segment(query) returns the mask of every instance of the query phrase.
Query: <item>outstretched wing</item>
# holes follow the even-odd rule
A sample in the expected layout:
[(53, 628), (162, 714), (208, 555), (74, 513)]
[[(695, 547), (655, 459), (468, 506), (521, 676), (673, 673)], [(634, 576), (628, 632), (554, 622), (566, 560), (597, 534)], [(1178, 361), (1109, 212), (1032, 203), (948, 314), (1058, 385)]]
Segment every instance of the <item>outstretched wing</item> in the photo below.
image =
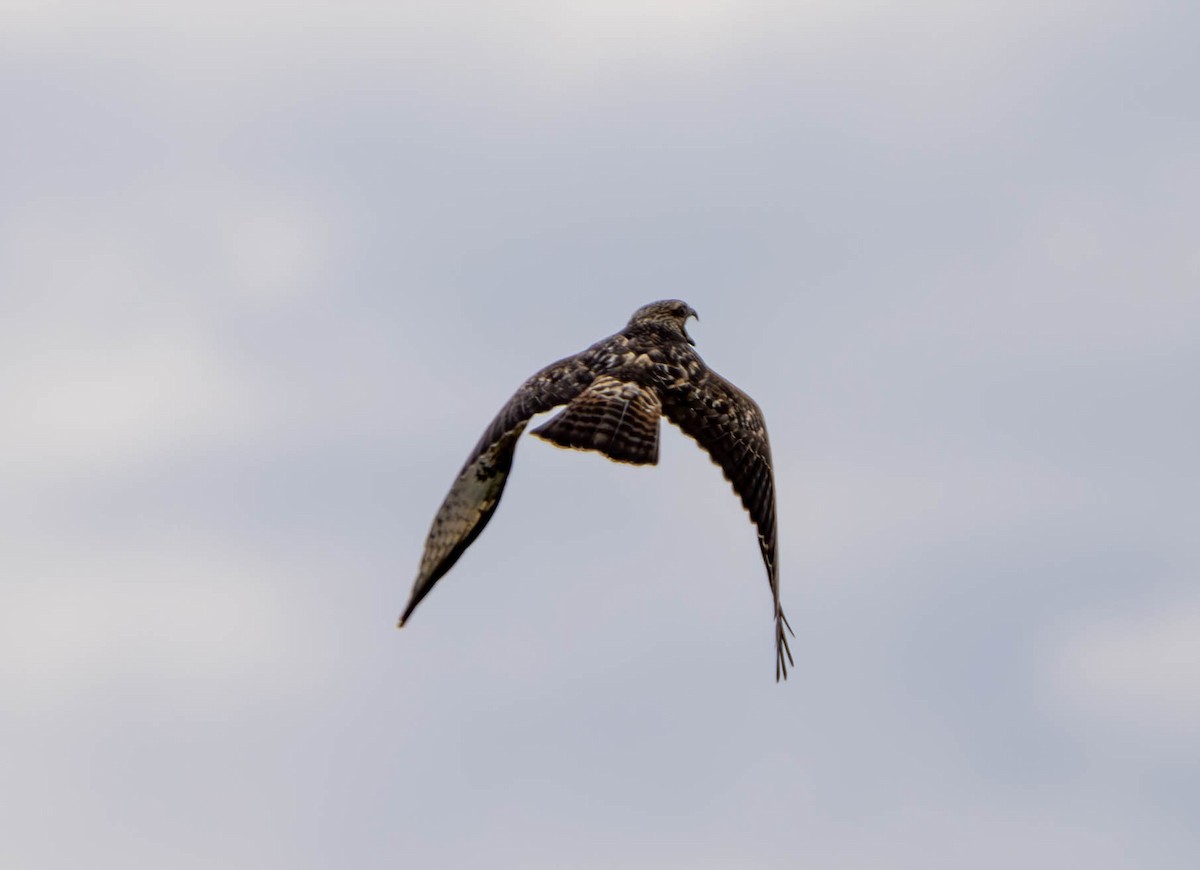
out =
[(764, 417), (758, 405), (746, 394), (706, 366), (691, 350), (681, 366), (680, 377), (663, 391), (663, 413), (709, 453), (722, 470), (754, 522), (774, 601), (777, 654), (777, 679), (787, 677), (787, 666), (793, 663), (786, 635), (791, 629), (781, 608), (778, 583), (777, 526), (773, 467)]
[(468, 458), (433, 520), (426, 542), (419, 570), (407, 605), (399, 621), (401, 628), (418, 604), (455, 563), (488, 523), (498, 504), (511, 468), (517, 440), (532, 416), (568, 402), (588, 386), (594, 378), (583, 353), (553, 363), (529, 378), (514, 394), (493, 420)]

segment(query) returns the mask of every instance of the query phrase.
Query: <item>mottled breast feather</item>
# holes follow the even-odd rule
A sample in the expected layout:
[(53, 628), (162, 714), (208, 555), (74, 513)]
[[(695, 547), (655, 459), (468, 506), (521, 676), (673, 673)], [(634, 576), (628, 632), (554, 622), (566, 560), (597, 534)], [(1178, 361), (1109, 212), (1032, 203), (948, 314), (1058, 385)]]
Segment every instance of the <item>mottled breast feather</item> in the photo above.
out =
[(755, 524), (773, 598), (777, 679), (786, 679), (788, 666), (793, 663), (786, 635), (791, 631), (780, 605), (774, 475), (766, 427), (761, 410), (749, 396), (708, 368), (693, 349), (683, 323), (696, 312), (678, 300), (666, 300), (641, 307), (625, 329), (578, 354), (549, 365), (527, 380), (496, 415), (467, 460), (433, 520), (411, 596), (399, 621), (402, 627), (415, 608), (482, 531), (498, 505), (512, 465), (516, 442), (532, 416), (566, 404), (566, 409), (533, 432), (558, 446), (599, 452), (616, 461), (646, 465), (658, 462), (659, 418), (664, 415), (704, 448), (721, 468)]

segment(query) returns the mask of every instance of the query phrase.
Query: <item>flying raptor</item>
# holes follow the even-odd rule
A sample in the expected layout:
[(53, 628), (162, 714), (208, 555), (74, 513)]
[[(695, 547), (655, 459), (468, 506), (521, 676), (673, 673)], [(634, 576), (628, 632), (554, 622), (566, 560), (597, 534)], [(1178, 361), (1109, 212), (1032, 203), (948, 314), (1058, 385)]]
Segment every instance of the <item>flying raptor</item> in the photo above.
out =
[(624, 329), (577, 354), (558, 361), (531, 376), (499, 411), (469, 456), (432, 522), (411, 596), (398, 623), (402, 628), (416, 607), (484, 529), (498, 505), (512, 465), (516, 442), (532, 416), (566, 404), (564, 410), (531, 432), (561, 447), (597, 451), (613, 460), (638, 465), (655, 465), (658, 459), (659, 418), (664, 415), (698, 443), (721, 468), (755, 524), (773, 598), (776, 652), (776, 679), (786, 678), (788, 664), (794, 664), (785, 634), (791, 631), (779, 602), (777, 526), (773, 467), (763, 413), (749, 396), (706, 366), (694, 349), (684, 323), (697, 312), (680, 300), (663, 300), (638, 308)]

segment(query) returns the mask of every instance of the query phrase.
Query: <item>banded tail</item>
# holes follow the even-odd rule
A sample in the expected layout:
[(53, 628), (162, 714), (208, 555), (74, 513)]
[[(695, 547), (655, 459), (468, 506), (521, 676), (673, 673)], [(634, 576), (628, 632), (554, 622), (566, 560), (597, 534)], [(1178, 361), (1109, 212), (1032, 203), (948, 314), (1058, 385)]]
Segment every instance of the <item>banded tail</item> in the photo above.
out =
[(610, 376), (600, 376), (583, 392), (571, 401), (561, 413), (532, 431), (534, 435), (562, 447), (597, 451), (616, 461), (640, 465), (655, 465), (658, 459), (658, 441), (662, 406), (657, 394), (631, 381), (623, 381)]

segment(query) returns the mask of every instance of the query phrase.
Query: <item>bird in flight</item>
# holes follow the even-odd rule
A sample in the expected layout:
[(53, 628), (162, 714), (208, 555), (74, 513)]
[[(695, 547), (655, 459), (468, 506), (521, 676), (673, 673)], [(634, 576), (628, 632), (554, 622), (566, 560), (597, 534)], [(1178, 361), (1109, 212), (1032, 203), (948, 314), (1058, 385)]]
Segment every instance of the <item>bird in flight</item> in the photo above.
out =
[(776, 653), (776, 680), (786, 679), (788, 666), (794, 664), (785, 634), (791, 632), (779, 600), (776, 509), (773, 467), (763, 414), (752, 398), (706, 366), (698, 354), (684, 324), (697, 313), (681, 300), (663, 300), (638, 308), (624, 329), (577, 354), (552, 363), (526, 380), (495, 417), (465, 462), (433, 520), (411, 595), (398, 624), (403, 627), (416, 607), (478, 536), (495, 512), (512, 466), (516, 443), (532, 416), (565, 404), (565, 409), (531, 433), (560, 447), (597, 451), (615, 461), (638, 465), (655, 465), (658, 459), (659, 418), (663, 415), (699, 444), (720, 467), (755, 524), (773, 599)]

